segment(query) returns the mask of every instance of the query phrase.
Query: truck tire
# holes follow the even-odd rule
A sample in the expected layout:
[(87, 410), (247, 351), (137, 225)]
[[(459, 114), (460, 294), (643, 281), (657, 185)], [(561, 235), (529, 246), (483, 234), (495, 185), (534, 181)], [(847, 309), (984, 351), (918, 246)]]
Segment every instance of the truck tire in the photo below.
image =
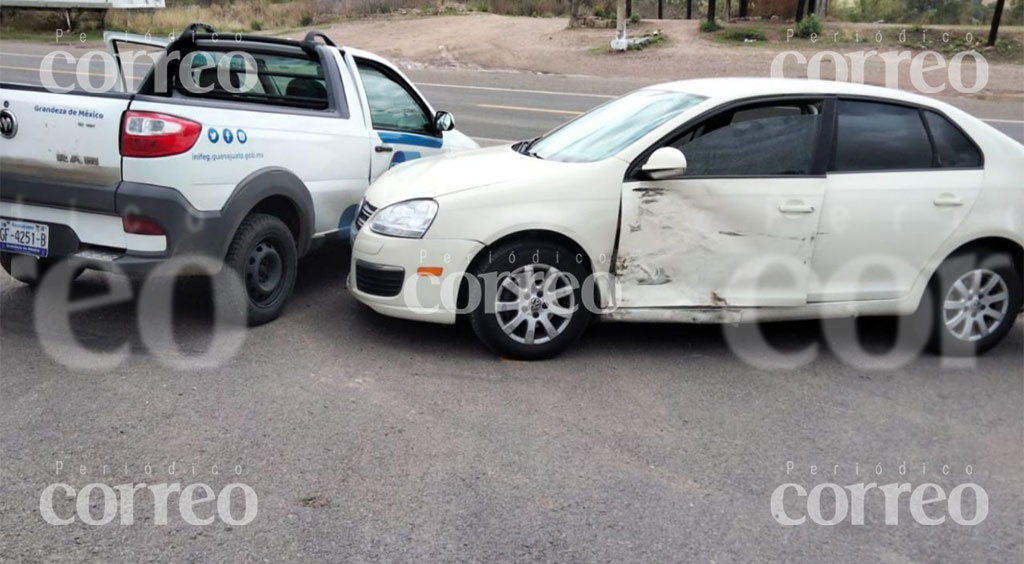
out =
[[(32, 287), (37, 286), (52, 266), (56, 263), (55, 259), (42, 259), (30, 256), (4, 252), (0, 252), (0, 265), (12, 278)], [(75, 273), (76, 278), (81, 271)]]
[(550, 358), (562, 352), (580, 338), (593, 316), (581, 292), (589, 272), (575, 258), (577, 253), (561, 244), (543, 240), (525, 240), (500, 246), (487, 253), (486, 258), (472, 270), (479, 283), (470, 285), (481, 290), (472, 290), (471, 303), (476, 304), (468, 314), (471, 327), (481, 341), (492, 350), (505, 357), (526, 360), (537, 360)]
[(293, 235), (283, 221), (271, 215), (256, 213), (246, 217), (237, 230), (224, 260), (225, 270), (221, 276), (238, 276), (246, 293), (245, 297), (239, 297), (231, 307), (245, 308), (248, 326), (256, 326), (272, 321), (279, 316), (293, 292), (297, 271), (297, 250)]

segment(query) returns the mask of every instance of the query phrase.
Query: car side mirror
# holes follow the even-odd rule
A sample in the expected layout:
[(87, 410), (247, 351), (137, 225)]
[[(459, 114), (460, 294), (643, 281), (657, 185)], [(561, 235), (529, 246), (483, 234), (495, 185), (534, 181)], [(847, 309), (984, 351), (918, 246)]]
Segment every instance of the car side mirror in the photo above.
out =
[(453, 115), (451, 113), (444, 111), (437, 111), (434, 117), (434, 126), (436, 130), (440, 132), (449, 131), (455, 128), (455, 123)]
[(681, 176), (685, 174), (687, 167), (687, 161), (685, 156), (680, 150), (673, 147), (662, 147), (653, 152), (641, 169), (644, 174), (648, 179), (655, 180), (664, 180)]

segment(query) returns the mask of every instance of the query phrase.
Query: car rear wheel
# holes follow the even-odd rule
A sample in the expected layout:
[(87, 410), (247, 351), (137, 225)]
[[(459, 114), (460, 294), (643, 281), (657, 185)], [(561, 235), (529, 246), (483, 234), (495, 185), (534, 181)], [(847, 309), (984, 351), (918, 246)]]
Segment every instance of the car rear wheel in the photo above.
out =
[(525, 241), (501, 246), (487, 252), (486, 258), (474, 268), (477, 283), (471, 297), (472, 310), (468, 314), (471, 326), (478, 337), (491, 349), (505, 357), (527, 360), (550, 358), (563, 351), (580, 337), (591, 319), (592, 313), (586, 304), (595, 302), (591, 299), (584, 301), (582, 294), (584, 283), (589, 273), (585, 266), (577, 261), (577, 253), (557, 243), (540, 241)]
[(250, 326), (260, 325), (276, 319), (284, 308), (293, 291), (297, 272), (297, 252), (293, 234), (279, 218), (265, 214), (252, 214), (244, 220), (235, 234), (225, 259), (227, 270), (224, 275), (238, 275), (246, 294), (239, 305), (246, 309), (246, 317)]
[(941, 265), (931, 286), (932, 300), (932, 336), (928, 347), (934, 352), (952, 356), (969, 356), (983, 353), (997, 344), (1009, 333), (1021, 309), (1021, 274), (1017, 272), (1010, 257), (1002, 253), (971, 252), (954, 256)]

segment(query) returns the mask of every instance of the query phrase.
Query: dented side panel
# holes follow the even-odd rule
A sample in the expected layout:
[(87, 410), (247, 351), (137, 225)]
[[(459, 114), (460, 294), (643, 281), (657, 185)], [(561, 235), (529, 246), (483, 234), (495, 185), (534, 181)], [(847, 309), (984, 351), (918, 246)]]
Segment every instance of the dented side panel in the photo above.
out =
[(629, 182), (624, 185), (622, 197), (622, 223), (615, 267), (621, 286), (620, 307), (665, 307), (786, 306), (806, 303), (807, 279), (824, 191), (824, 179), (815, 177), (777, 178), (695, 178), (681, 180)]

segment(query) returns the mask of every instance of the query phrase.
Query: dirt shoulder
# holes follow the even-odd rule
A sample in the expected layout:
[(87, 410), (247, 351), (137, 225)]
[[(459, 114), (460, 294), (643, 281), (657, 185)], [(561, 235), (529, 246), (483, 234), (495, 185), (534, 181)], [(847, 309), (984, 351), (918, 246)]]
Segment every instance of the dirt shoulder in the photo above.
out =
[[(870, 42), (830, 41), (831, 33), (814, 44), (807, 40), (785, 41), (785, 24), (768, 26), (771, 42), (726, 45), (697, 30), (698, 20), (645, 21), (631, 29), (634, 34), (662, 30), (669, 40), (648, 50), (610, 53), (606, 47), (615, 31), (606, 29), (567, 29), (565, 18), (530, 18), (480, 14), (448, 16), (385, 16), (337, 23), (325, 29), (336, 41), (375, 52), (414, 68), (419, 66), (482, 70), (500, 70), (637, 79), (647, 82), (719, 76), (770, 76), (773, 61), (781, 51), (796, 50), (809, 59), (821, 50), (842, 53), (872, 49), (882, 51), (914, 49), (912, 43), (902, 48), (896, 37), (905, 26), (861, 25), (859, 35), (865, 39), (882, 30), (887, 39), (880, 47)], [(988, 62), (988, 86), (973, 97), (1013, 100), (1024, 95), (1024, 65), (1010, 63)], [(865, 82), (884, 86), (886, 79), (885, 61), (876, 56), (865, 61)], [(788, 57), (784, 68), (786, 77), (807, 77), (807, 67)], [(974, 85), (975, 62), (969, 57), (964, 60), (963, 84)], [(909, 61), (900, 64), (899, 88), (914, 89), (909, 78)], [(941, 69), (925, 75), (931, 85), (943, 84), (947, 73)], [(833, 62), (826, 57), (820, 69), (822, 78), (834, 78)], [(908, 29), (912, 41), (918, 33)]]

